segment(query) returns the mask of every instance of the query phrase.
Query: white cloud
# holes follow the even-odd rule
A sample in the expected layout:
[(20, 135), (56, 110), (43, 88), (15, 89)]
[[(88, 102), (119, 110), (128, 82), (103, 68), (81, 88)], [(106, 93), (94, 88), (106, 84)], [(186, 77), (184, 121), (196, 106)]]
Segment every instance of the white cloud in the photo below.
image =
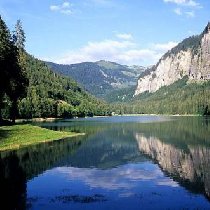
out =
[(171, 42), (160, 44), (153, 44), (153, 45), (156, 50), (163, 51), (167, 51), (171, 49), (177, 45), (179, 43), (175, 42), (169, 41)]
[(64, 54), (59, 56), (59, 55), (53, 58), (48, 58), (47, 60), (63, 64), (70, 64), (84, 62), (94, 62), (100, 60), (106, 60), (115, 62), (128, 65), (133, 65), (135, 64), (148, 66), (147, 65), (155, 64), (159, 60), (162, 55), (176, 45), (177, 43), (173, 42), (163, 43), (150, 44), (150, 46), (146, 48), (139, 48), (137, 44), (135, 43), (133, 39), (122, 39), (125, 38), (129, 38), (133, 37), (130, 35), (126, 37), (120, 37), (117, 39), (109, 39), (96, 42), (89, 42), (84, 46), (78, 49), (72, 50)]
[(69, 9), (67, 10), (61, 10), (61, 13), (64, 14), (69, 15), (73, 14), (73, 11)]
[(60, 10), (60, 7), (55, 5), (51, 5), (50, 8), (50, 10), (55, 11), (56, 11)]
[[(195, 16), (195, 12), (194, 10), (197, 9), (201, 9), (202, 7), (202, 5), (198, 2), (194, 0), (162, 0), (166, 3), (173, 3), (179, 6), (179, 8), (176, 8), (173, 10), (175, 14), (180, 15), (178, 16), (184, 15), (190, 18), (196, 17)], [(191, 11), (186, 11), (187, 7), (188, 8), (191, 7), (189, 8), (194, 9)]]
[(199, 34), (199, 32), (190, 30), (189, 29), (187, 33), (192, 36), (192, 35)]
[(182, 15), (182, 12), (180, 8), (176, 8), (175, 10), (174, 8), (174, 12), (178, 15)]
[(108, 6), (109, 7), (114, 5), (113, 1), (109, 0), (90, 0), (88, 2), (96, 4), (94, 5), (103, 6)]
[(199, 8), (201, 7), (200, 3), (199, 3), (194, 0), (164, 0), (164, 2), (168, 3), (172, 3), (182, 6), (196, 7)]
[(93, 2), (99, 4), (105, 4), (111, 1), (107, 0), (90, 0)]
[(62, 4), (62, 8), (69, 8), (70, 7), (70, 3), (69, 2), (65, 2)]
[(193, 11), (187, 11), (189, 12), (185, 12), (186, 16), (190, 18), (196, 17), (195, 16), (195, 12)]
[(71, 8), (72, 6), (69, 2), (65, 1), (67, 2), (63, 2), (63, 4), (59, 5), (51, 5), (50, 8), (51, 11), (55, 11), (59, 12), (63, 14), (69, 15), (73, 13)]
[(133, 38), (131, 34), (128, 34), (124, 33), (122, 34), (116, 34), (116, 38), (117, 37), (121, 39), (129, 40)]
[(180, 15), (178, 16), (185, 15), (189, 18), (191, 18), (195, 17), (195, 12), (193, 11), (185, 11), (185, 12), (180, 9), (181, 8), (178, 8), (174, 9), (175, 14)]
[(131, 65), (137, 64), (140, 65), (150, 65), (156, 63), (161, 56), (162, 54), (158, 52), (151, 49), (140, 49), (132, 50), (132, 49), (117, 55), (115, 63), (116, 62), (124, 64)]

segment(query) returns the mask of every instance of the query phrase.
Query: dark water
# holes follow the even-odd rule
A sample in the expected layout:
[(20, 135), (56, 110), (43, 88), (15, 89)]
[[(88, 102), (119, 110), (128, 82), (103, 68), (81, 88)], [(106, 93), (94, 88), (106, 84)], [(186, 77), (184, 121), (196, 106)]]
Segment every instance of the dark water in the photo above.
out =
[(210, 119), (199, 117), (166, 117), (142, 116), (140, 117), (120, 117), (68, 120), (51, 123), (42, 123), (41, 126), (51, 129), (81, 132), (86, 132), (85, 136), (76, 137), (45, 144), (33, 146), (16, 151), (0, 153), (0, 210), (10, 209), (53, 210), (86, 209), (91, 210), (98, 209), (102, 210), (123, 209), (127, 210), (142, 209), (210, 209)]

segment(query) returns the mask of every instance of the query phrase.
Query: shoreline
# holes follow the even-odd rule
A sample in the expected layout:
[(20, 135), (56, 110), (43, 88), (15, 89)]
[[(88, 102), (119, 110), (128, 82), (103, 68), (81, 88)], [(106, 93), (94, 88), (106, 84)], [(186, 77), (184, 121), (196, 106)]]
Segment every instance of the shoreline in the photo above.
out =
[(23, 123), (38, 122), (51, 122), (64, 119), (65, 118), (34, 118), (30, 119), (16, 119), (16, 123)]
[(28, 124), (23, 124), (25, 125), (2, 126), (0, 128), (0, 152), (12, 150), (15, 150), (32, 145), (50, 142), (57, 141), (63, 139), (74, 137), (78, 136), (85, 135), (84, 133), (62, 132), (64, 131), (55, 131)]
[(184, 116), (188, 117), (193, 116), (200, 117), (204, 117), (204, 116), (196, 114), (125, 114), (119, 115), (115, 114), (117, 115), (107, 116), (97, 116), (89, 117), (85, 117), (77, 118), (79, 117), (69, 118), (41, 118), (25, 119), (17, 119), (16, 121), (18, 125), (18, 123), (22, 123), (39, 122), (52, 122), (62, 120), (68, 119), (66, 120), (73, 119), (71, 120), (77, 119), (94, 118), (104, 118), (108, 117), (125, 116), (176, 116), (174, 117), (179, 116), (183, 117)]
[(117, 116), (172, 116), (170, 117), (176, 116), (174, 117), (178, 116), (183, 117), (184, 116), (188, 117), (192, 116), (196, 117), (194, 116), (199, 117), (204, 117), (200, 115), (198, 115), (194, 114), (196, 115), (190, 114), (186, 115), (182, 114), (183, 115), (179, 114), (173, 114), (175, 115), (171, 114), (124, 114), (122, 115), (114, 115)]

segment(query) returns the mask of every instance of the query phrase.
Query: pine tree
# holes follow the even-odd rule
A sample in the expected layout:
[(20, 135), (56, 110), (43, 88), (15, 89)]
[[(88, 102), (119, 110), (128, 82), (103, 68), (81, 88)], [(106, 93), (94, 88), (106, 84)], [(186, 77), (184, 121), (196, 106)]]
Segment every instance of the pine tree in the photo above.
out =
[(11, 115), (12, 122), (15, 123), (16, 116), (18, 115), (18, 100), (26, 94), (26, 89), (28, 85), (28, 80), (26, 74), (25, 68), (26, 64), (26, 52), (25, 54), (24, 49), (25, 35), (20, 20), (18, 20), (16, 25), (15, 27), (15, 31), (13, 35), (13, 55), (12, 53), (11, 57), (13, 60), (13, 69), (10, 75), (10, 83), (9, 88), (7, 93), (11, 100), (12, 104), (10, 113)]
[(15, 31), (13, 33), (13, 40), (16, 47), (20, 50), (24, 50), (25, 44), (25, 40), (26, 40), (24, 31), (22, 27), (22, 24), (20, 20), (17, 20), (17, 22), (15, 26)]
[(1, 112), (2, 109), (4, 104), (3, 101), (4, 96), (7, 91), (9, 87), (9, 72), (11, 68), (11, 65), (13, 65), (10, 59), (13, 49), (11, 35), (5, 23), (0, 16), (0, 121), (2, 121), (2, 117)]
[[(18, 34), (17, 39), (15, 39), (19, 42), (15, 42), (10, 33), (10, 32), (5, 23), (0, 16), (0, 121), (2, 121), (1, 111), (4, 105), (3, 100), (5, 93), (10, 98), (12, 106), (11, 105), (10, 115), (13, 122), (15, 122), (15, 119), (18, 113), (17, 103), (19, 98), (25, 93), (25, 90), (28, 83), (23, 68), (21, 67), (21, 63), (22, 57), (20, 56), (24, 49), (24, 33), (21, 27), (20, 20), (17, 25), (18, 25), (16, 34)], [(23, 38), (19, 38), (19, 36)], [(19, 46), (20, 48), (16, 47)]]

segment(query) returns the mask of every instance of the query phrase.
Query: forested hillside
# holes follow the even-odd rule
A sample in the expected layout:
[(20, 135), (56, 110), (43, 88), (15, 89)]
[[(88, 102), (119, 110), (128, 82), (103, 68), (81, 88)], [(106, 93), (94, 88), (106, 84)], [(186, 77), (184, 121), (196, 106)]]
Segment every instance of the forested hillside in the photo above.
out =
[(208, 81), (197, 83), (188, 83), (188, 79), (187, 76), (181, 79), (169, 86), (164, 86), (154, 93), (145, 92), (138, 96), (128, 98), (126, 103), (121, 103), (113, 104), (114, 110), (115, 108), (116, 113), (126, 113), (137, 114), (135, 113), (144, 114), (189, 114), (210, 115), (210, 81)]
[(68, 78), (55, 73), (43, 62), (28, 54), (24, 49), (25, 35), (20, 21), (18, 21), (13, 36), (10, 33), (6, 25), (2, 19), (0, 19), (0, 63), (1, 67), (0, 76), (1, 80), (0, 87), (0, 121), (2, 118), (9, 119), (22, 118), (47, 117), (71, 117), (76, 116), (80, 117), (98, 115), (109, 115), (110, 113), (109, 106), (105, 103), (93, 97), (83, 90), (75, 81), (68, 77)]
[(108, 105), (91, 96), (80, 87), (78, 85), (75, 81), (69, 78), (62, 76), (51, 71), (47, 65), (43, 62), (36, 59), (31, 56), (27, 55), (26, 60), (27, 77), (29, 78), (29, 85), (26, 98), (22, 99), (19, 104), (20, 116), (24, 118), (39, 117), (64, 117), (81, 116), (79, 117), (98, 115), (107, 115), (109, 112)]
[[(14, 123), (16, 118), (55, 117), (81, 117), (97, 115), (111, 115), (112, 110), (119, 114), (143, 114), (191, 114), (210, 115), (210, 81), (203, 79), (199, 81), (189, 81), (189, 76), (185, 76), (169, 86), (163, 86), (154, 93), (147, 91), (138, 95), (134, 96), (135, 86), (132, 86), (118, 90), (111, 91), (108, 85), (119, 86), (130, 84), (131, 85), (138, 72), (144, 70), (136, 67), (131, 70), (127, 67), (115, 63), (103, 61), (92, 63), (85, 63), (66, 66), (46, 63), (35, 58), (27, 53), (24, 48), (25, 35), (20, 21), (17, 21), (14, 33), (11, 34), (3, 20), (0, 17), (0, 109), (0, 124), (6, 119), (11, 119)], [(111, 106), (89, 94), (72, 79), (69, 76), (69, 67), (73, 73), (84, 80), (88, 84), (89, 80), (93, 92), (102, 96), (109, 102), (116, 102)], [(65, 73), (68, 77), (62, 76), (49, 68), (49, 66), (58, 67), (57, 71)], [(100, 73), (107, 79), (100, 81), (101, 77), (96, 76)], [(196, 48), (197, 42), (189, 44), (192, 45)], [(134, 78), (129, 81), (128, 78)], [(85, 74), (89, 75), (86, 78)]]
[(112, 91), (106, 95), (105, 95), (104, 99), (106, 99), (104, 100), (110, 103), (121, 102), (128, 102), (132, 100), (133, 98), (133, 96), (135, 92), (136, 86), (132, 86), (130, 87), (124, 88), (117, 90)]
[(66, 65), (52, 63), (46, 62), (49, 67), (53, 69), (54, 72), (60, 73), (63, 75), (71, 77), (84, 87), (85, 90), (98, 97), (103, 98), (107, 98), (106, 95), (115, 90), (117, 90), (135, 85), (140, 74), (145, 68), (141, 66), (134, 66), (130, 67), (112, 62), (102, 60), (97, 62), (85, 62), (76, 64)]
[(210, 23), (208, 23), (203, 32), (199, 35), (190, 37), (185, 39), (165, 54), (162, 57), (157, 64), (145, 70), (140, 76), (138, 80), (137, 86), (135, 91), (131, 90), (131, 94), (125, 91), (123, 96), (122, 93), (116, 93), (112, 94), (112, 101), (125, 102), (127, 103), (118, 103), (115, 108), (117, 113), (133, 113), (156, 114), (189, 114), (210, 115), (210, 82), (209, 78), (210, 66)]

